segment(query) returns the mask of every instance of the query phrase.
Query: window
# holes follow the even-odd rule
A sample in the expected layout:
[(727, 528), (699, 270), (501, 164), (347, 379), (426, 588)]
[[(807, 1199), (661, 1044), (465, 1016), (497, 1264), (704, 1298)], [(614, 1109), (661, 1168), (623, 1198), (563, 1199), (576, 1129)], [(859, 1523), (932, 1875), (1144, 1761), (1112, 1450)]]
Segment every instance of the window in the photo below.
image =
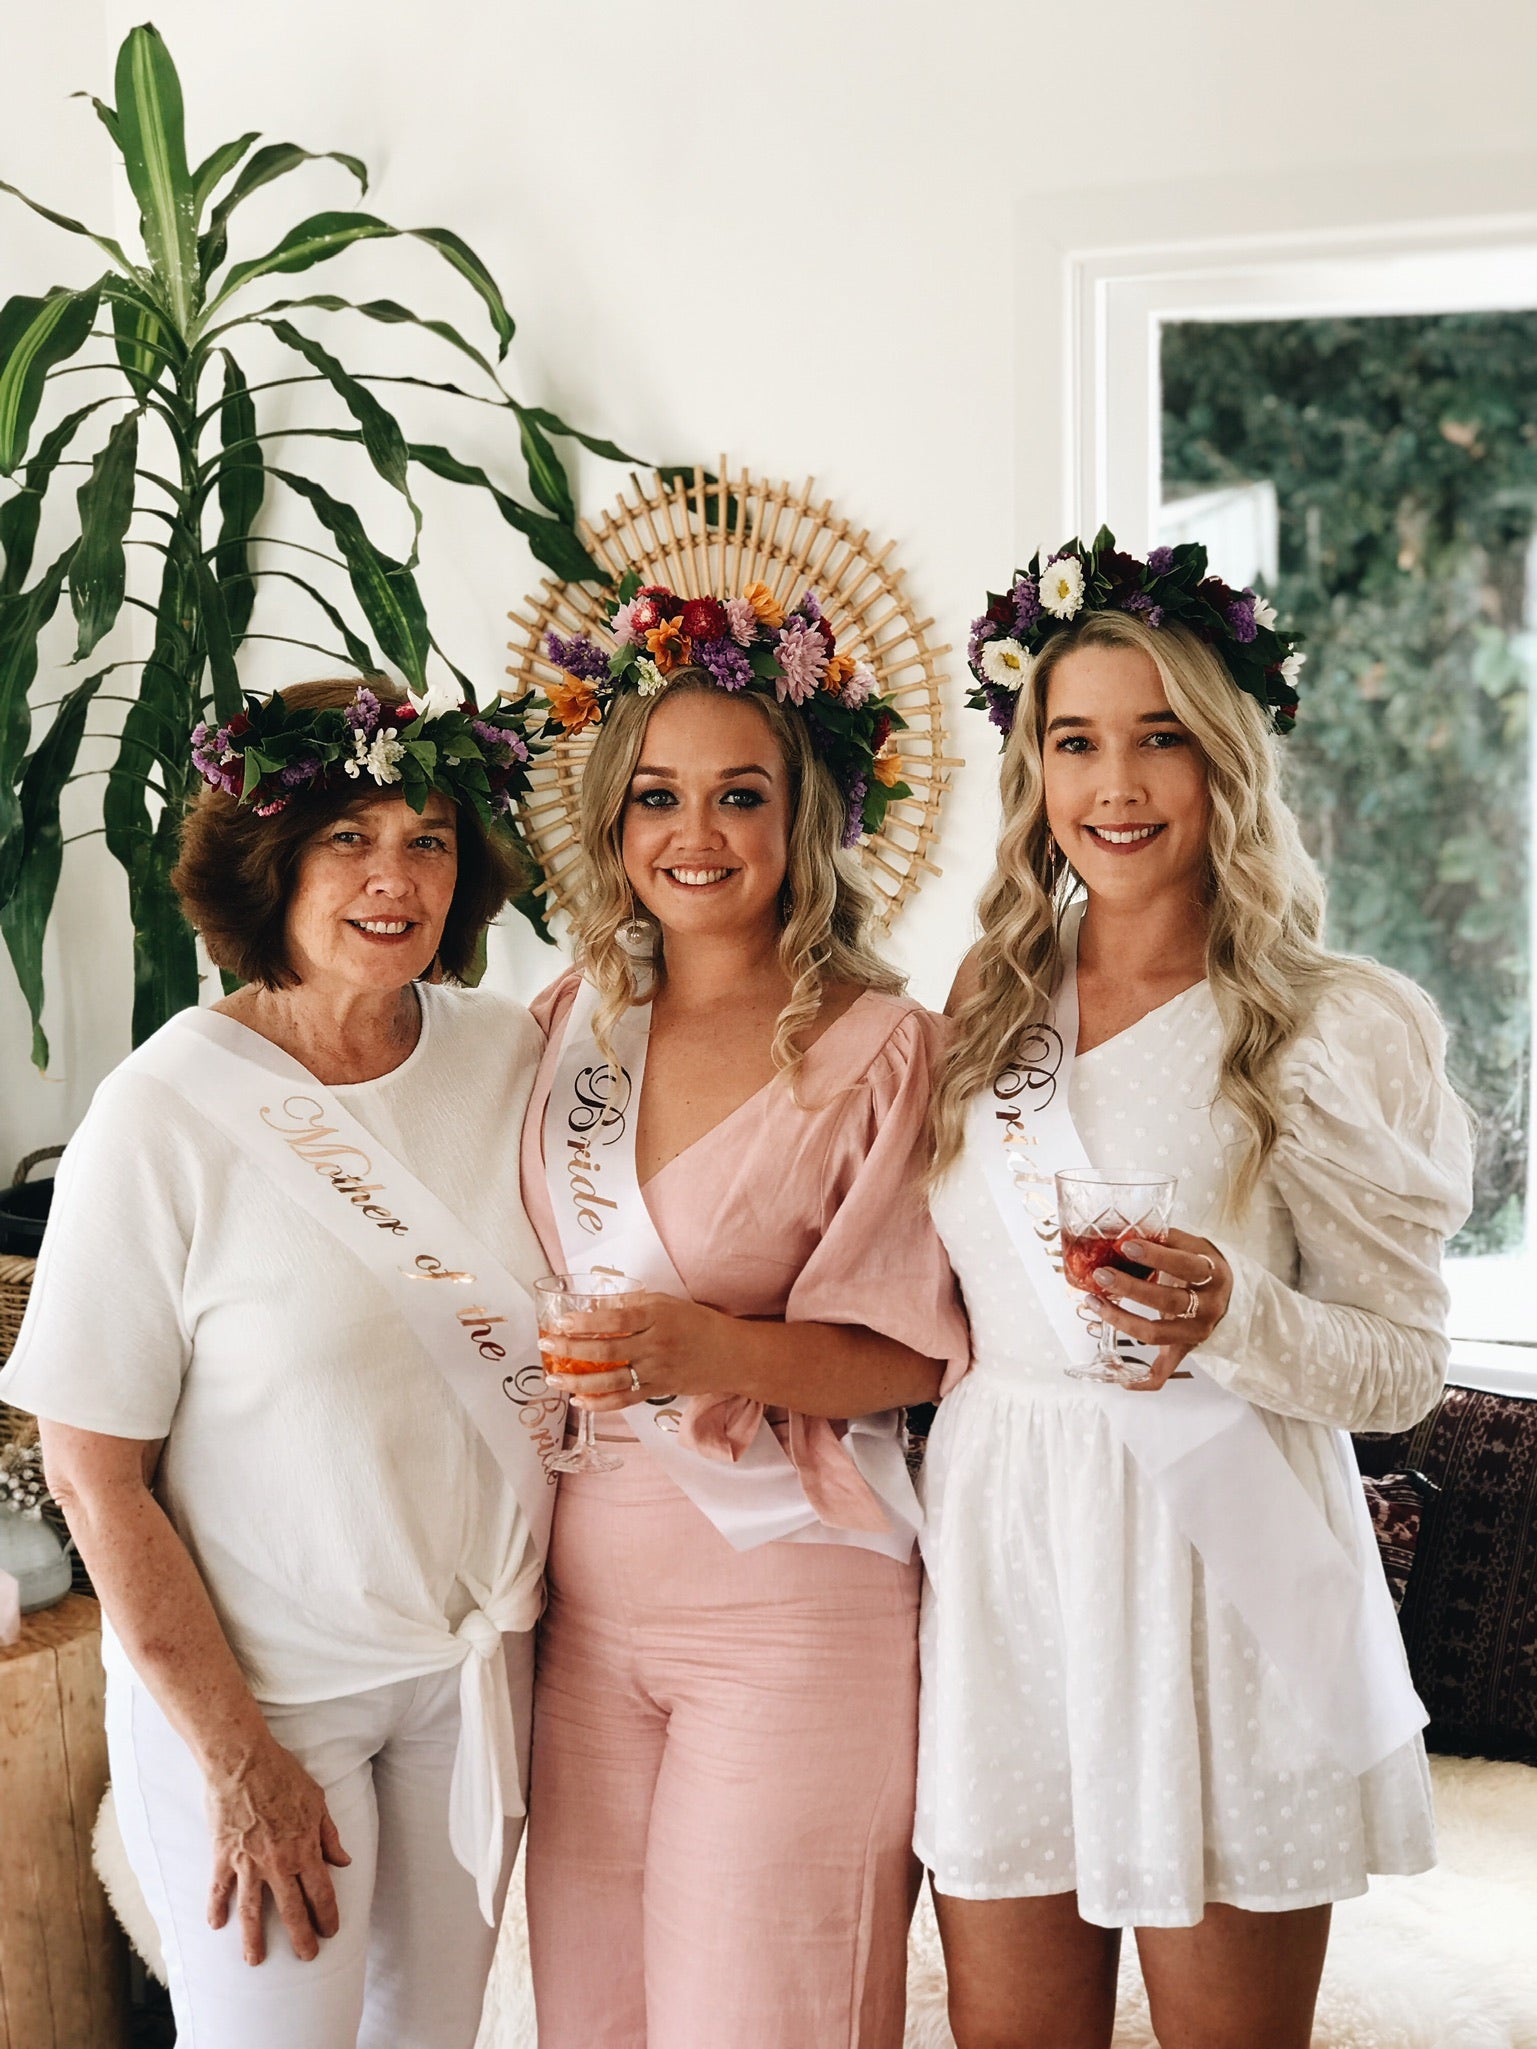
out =
[(1081, 401), (1075, 472), (1080, 530), (1106, 520), (1132, 545), (1200, 537), (1226, 579), (1263, 588), (1307, 635), (1305, 714), (1288, 749), (1292, 799), (1330, 884), (1330, 940), (1400, 967), (1433, 992), (1449, 1022), (1453, 1073), (1480, 1118), (1475, 1214), (1451, 1250), (1458, 1374), (1537, 1393), (1537, 1235), (1532, 1128), (1531, 700), (1537, 644), (1537, 244), (1473, 238), (1437, 249), (1400, 242), (1346, 253), (1238, 251), (1079, 261), (1076, 279)]

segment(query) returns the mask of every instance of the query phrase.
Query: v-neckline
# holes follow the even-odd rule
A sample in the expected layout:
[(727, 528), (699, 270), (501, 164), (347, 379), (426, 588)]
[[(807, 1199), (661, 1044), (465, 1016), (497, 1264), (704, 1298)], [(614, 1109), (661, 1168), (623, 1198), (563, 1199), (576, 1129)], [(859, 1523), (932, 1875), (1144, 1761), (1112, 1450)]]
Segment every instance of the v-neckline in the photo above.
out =
[(1116, 1033), (1083, 1050), (1075, 1049), (1075, 1060), (1081, 1061), (1124, 1039), (1183, 1000), (1194, 992), (1209, 987), (1208, 978), (1204, 976), (1150, 1009)]
[[(780, 1083), (781, 1077), (777, 1073), (708, 1129), (637, 1184), (643, 1197), (659, 1179), (681, 1161), (687, 1158), (742, 1116)], [(808, 1063), (821, 1047), (877, 992), (866, 988), (846, 1010), (820, 1033), (806, 1052), (803, 1060)], [(645, 1079), (643, 1075), (642, 1086), (642, 1104), (644, 1100)]]

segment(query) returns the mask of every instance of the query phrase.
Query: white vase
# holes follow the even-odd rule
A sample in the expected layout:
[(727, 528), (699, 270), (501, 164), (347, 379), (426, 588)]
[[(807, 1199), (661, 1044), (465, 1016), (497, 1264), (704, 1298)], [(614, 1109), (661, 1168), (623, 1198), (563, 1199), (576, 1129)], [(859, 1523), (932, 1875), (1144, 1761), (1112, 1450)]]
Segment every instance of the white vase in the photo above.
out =
[(52, 1527), (44, 1520), (30, 1520), (14, 1512), (0, 1509), (0, 1567), (14, 1576), (20, 1587), (20, 1607), (23, 1614), (52, 1605), (70, 1592), (72, 1579), (69, 1557)]

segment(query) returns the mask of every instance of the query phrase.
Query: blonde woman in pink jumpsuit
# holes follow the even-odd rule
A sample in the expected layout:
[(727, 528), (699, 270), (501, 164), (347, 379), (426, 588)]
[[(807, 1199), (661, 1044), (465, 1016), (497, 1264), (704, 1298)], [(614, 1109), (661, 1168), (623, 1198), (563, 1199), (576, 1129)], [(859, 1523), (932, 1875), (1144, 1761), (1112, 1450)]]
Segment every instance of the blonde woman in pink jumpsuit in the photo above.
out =
[[(583, 1230), (598, 1229), (591, 1263), (670, 1273), (648, 1296), (623, 1391), (586, 1397), (622, 1467), (560, 1481), (536, 1685), (528, 1863), (529, 1927), (541, 2049), (900, 2049), (903, 2034), (916, 1726), (917, 1511), (902, 1462), (901, 1405), (934, 1399), (946, 1363), (966, 1356), (965, 1321), (920, 1192), (939, 1021), (907, 998), (862, 937), (870, 902), (845, 856), (849, 805), (795, 705), (682, 668), (661, 693), (618, 693), (606, 703), (581, 798), (588, 886), (576, 920), (584, 966), (560, 977), (534, 1007), (549, 1040), (524, 1131), (524, 1188), (552, 1265), (572, 1271)], [(631, 966), (643, 936), (652, 968)]]

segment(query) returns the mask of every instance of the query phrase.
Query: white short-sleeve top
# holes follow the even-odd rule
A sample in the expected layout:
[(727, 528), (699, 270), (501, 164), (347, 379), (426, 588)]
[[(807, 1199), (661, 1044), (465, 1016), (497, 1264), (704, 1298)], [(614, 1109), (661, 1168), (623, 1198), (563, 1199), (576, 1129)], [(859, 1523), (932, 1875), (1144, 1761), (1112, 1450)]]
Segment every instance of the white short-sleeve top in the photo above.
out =
[[(452, 1631), (476, 1607), (509, 1629), (532, 1626), (540, 1601), (539, 1563), (514, 1493), (417, 1338), (378, 1293), (369, 1272), (224, 1136), (131, 1056), (104, 1081), (64, 1158), (26, 1317), (0, 1396), (47, 1419), (114, 1436), (165, 1441), (155, 1490), (201, 1573), (228, 1639), (258, 1699), (289, 1705), (351, 1693), (458, 1664), (463, 1652)], [(519, 1193), (518, 1134), (543, 1042), (525, 1008), (493, 993), (425, 986), (419, 1044), (392, 1074), (334, 1090), (357, 1120), (529, 1284), (547, 1267)]]

